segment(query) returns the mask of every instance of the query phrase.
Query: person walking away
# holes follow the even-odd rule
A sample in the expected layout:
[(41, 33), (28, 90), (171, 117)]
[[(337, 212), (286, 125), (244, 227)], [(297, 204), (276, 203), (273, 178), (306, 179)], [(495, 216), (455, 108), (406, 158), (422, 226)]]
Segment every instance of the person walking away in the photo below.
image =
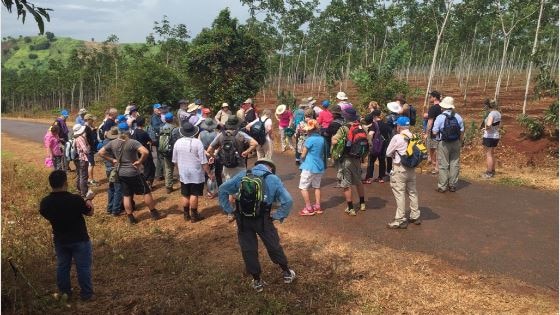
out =
[(293, 116), (292, 112), (288, 109), (286, 105), (281, 104), (276, 107), (275, 116), (278, 121), (279, 130), (281, 143), (282, 152), (284, 152), (288, 149), (294, 150), (292, 142), (292, 138), (285, 135), (285, 131), (287, 127), (288, 129), (293, 123)]
[(339, 183), (339, 187), (343, 188), (343, 193), (347, 203), (345, 212), (352, 216), (356, 215), (353, 205), (352, 198), (352, 191), (351, 186), (355, 186), (357, 190), (359, 197), (360, 210), (365, 211), (366, 207), (364, 192), (361, 176), (361, 161), (363, 154), (367, 154), (367, 134), (359, 122), (359, 116), (354, 108), (348, 108), (343, 114), (346, 124), (339, 128), (332, 140), (332, 144), (335, 145), (339, 139), (347, 139), (344, 153), (340, 161), (337, 165), (337, 178)]
[[(256, 162), (254, 167), (249, 171), (244, 171), (223, 183), (219, 190), (219, 199), (220, 205), (227, 214), (235, 214), (237, 222), (237, 233), (243, 259), (245, 264), (246, 270), (253, 278), (251, 285), (257, 292), (263, 292), (265, 283), (261, 277), (262, 272), (258, 257), (258, 249), (257, 234), (263, 243), (272, 262), (280, 266), (282, 270), (282, 278), (285, 284), (293, 283), (297, 274), (289, 267), (287, 258), (281, 245), (277, 229), (274, 225), (274, 221), (282, 222), (289, 216), (293, 203), (292, 198), (279, 177), (275, 175), (276, 167), (272, 160), (262, 159)], [(228, 196), (239, 194), (240, 198), (236, 203), (235, 213)], [(272, 211), (272, 205), (277, 203), (281, 204), (276, 211)], [(257, 195), (263, 196), (261, 200)], [(253, 190), (246, 188), (256, 188)]]
[(381, 154), (383, 147), (384, 138), (381, 135), (380, 128), (372, 113), (366, 115), (363, 121), (364, 128), (368, 129), (368, 139), (369, 145), (368, 160), (368, 164), (365, 179), (361, 182), (364, 184), (371, 184), (374, 180), (373, 181), (374, 173), (374, 164)]
[(330, 101), (325, 99), (322, 103), (323, 110), (320, 112), (317, 118), (317, 121), (319, 125), (320, 129), (320, 133), (325, 139), (327, 150), (327, 154), (329, 158), (330, 156), (330, 141), (329, 136), (327, 132), (327, 130), (330, 124), (333, 120), (334, 119), (332, 114), (330, 110), (329, 111)]
[(172, 193), (173, 189), (173, 176), (174, 166), (172, 162), (172, 135), (173, 131), (176, 127), (173, 124), (173, 114), (168, 112), (165, 116), (165, 124), (160, 128), (160, 132), (158, 142), (158, 154), (161, 154), (164, 163), (164, 171), (165, 185), (167, 194)]
[[(396, 128), (396, 121), (402, 111), (402, 106), (397, 102), (391, 102), (387, 104), (387, 108), (390, 112), (386, 119), (387, 126), (388, 125), (391, 129), (391, 133), (389, 139), (393, 139), (392, 138), (396, 133), (397, 135)], [(386, 172), (387, 174), (391, 174), (392, 168), (392, 157), (388, 156), (386, 156)]]
[(148, 158), (144, 161), (143, 166), (143, 175), (150, 188), (153, 189), (153, 184), (155, 177), (155, 166), (154, 161), (151, 150), (152, 142), (151, 138), (148, 133), (144, 129), (145, 124), (145, 120), (142, 116), (136, 117), (136, 128), (134, 132), (131, 136), (132, 139), (136, 140), (142, 144), (148, 151)]
[[(122, 212), (123, 201), (123, 197), (121, 185), (119, 181), (113, 182), (109, 181), (110, 176), (111, 172), (115, 166), (113, 165), (112, 161), (106, 160), (104, 158), (104, 162), (106, 170), (106, 174), (108, 181), (108, 191), (107, 189), (108, 196), (107, 209), (107, 213), (114, 216), (119, 216)], [(102, 147), (106, 146), (110, 142), (114, 140), (118, 137), (119, 132), (117, 126), (112, 126), (108, 133), (106, 133), (105, 138), (102, 143)]]
[[(152, 139), (152, 145), (153, 149), (151, 154), (156, 157), (154, 164), (156, 165), (155, 172), (155, 178), (162, 180), (164, 179), (164, 165), (163, 156), (157, 152), (158, 150), (159, 139), (160, 129), (165, 123), (165, 119), (162, 120), (162, 109), (161, 111), (162, 105), (158, 103), (153, 105), (153, 113), (150, 119), (150, 130), (149, 134)], [(179, 102), (180, 106), (184, 103), (180, 103)]]
[(182, 124), (181, 133), (185, 136), (177, 140), (173, 148), (172, 162), (178, 165), (179, 176), (181, 185), (182, 204), (184, 212), (184, 220), (194, 223), (199, 221), (204, 218), (198, 211), (198, 198), (203, 195), (205, 174), (213, 180), (214, 176), (210, 171), (207, 159), (202, 142), (195, 137), (199, 131), (199, 127), (192, 125), (190, 122), (186, 121)]
[[(247, 127), (252, 128), (251, 136), (259, 143), (256, 150), (257, 154), (257, 159), (265, 158), (270, 159), (272, 158), (272, 151), (273, 146), (272, 137), (272, 129), (271, 110), (265, 109), (262, 113), (262, 117), (257, 118), (257, 122), (249, 124)], [(259, 128), (255, 128), (257, 124), (261, 126)]]
[[(310, 119), (304, 127), (308, 135), (303, 147), (302, 154), (302, 163), (300, 167), (301, 172), (300, 177), (299, 187), (306, 206), (298, 213), (302, 216), (309, 216), (323, 213), (321, 206), (321, 192), (320, 188), (321, 184), (321, 179), (324, 173), (326, 165), (327, 151), (325, 140), (320, 134), (320, 126), (316, 120)], [(314, 189), (315, 202), (312, 206), (310, 199), (309, 192), (310, 187)]]
[(76, 124), (73, 128), (74, 145), (77, 153), (77, 168), (76, 185), (77, 189), (81, 196), (85, 197), (88, 191), (88, 165), (89, 167), (88, 155), (91, 149), (87, 141), (85, 132), (86, 126)]
[[(393, 160), (393, 174), (391, 175), (390, 182), (392, 190), (397, 206), (395, 217), (393, 221), (388, 223), (387, 227), (393, 229), (402, 229), (407, 228), (408, 222), (413, 223), (417, 225), (421, 224), (420, 213), (418, 205), (418, 196), (416, 188), (416, 173), (414, 168), (404, 166), (401, 162), (401, 157), (405, 155), (408, 146), (408, 142), (413, 136), (409, 129), (410, 123), (410, 118), (402, 116), (397, 119), (397, 134), (391, 139), (386, 152), (386, 156), (392, 156)], [(407, 222), (405, 215), (406, 198), (407, 194), (409, 198), (410, 208), (410, 218)]]
[(497, 101), (486, 99), (484, 102), (484, 108), (487, 113), (483, 123), (483, 146), (485, 147), (486, 159), (486, 163), (487, 171), (481, 176), (485, 179), (489, 179), (495, 176), (495, 171), (496, 162), (495, 153), (495, 148), (496, 148), (500, 138), (500, 131), (501, 115), (497, 108)]
[(91, 200), (85, 200), (78, 195), (68, 192), (67, 174), (62, 170), (55, 170), (48, 176), (49, 184), (52, 190), (50, 194), (41, 200), (39, 208), (40, 213), (52, 226), (54, 244), (57, 262), (56, 273), (56, 281), (59, 292), (69, 298), (72, 294), (72, 290), (70, 273), (72, 261), (75, 263), (78, 282), (80, 287), (80, 296), (83, 301), (92, 300), (94, 295), (91, 270), (92, 262), (92, 245), (88, 233), (86, 223), (83, 216), (93, 216), (94, 208)]
[(441, 94), (437, 91), (432, 91), (429, 96), (429, 100), (433, 105), (430, 106), (428, 110), (428, 119), (427, 123), (426, 132), (424, 135), (424, 140), (429, 150), (429, 161), (431, 162), (432, 166), (431, 174), (436, 175), (438, 172), (438, 164), (437, 153), (438, 141), (436, 141), (436, 137), (433, 133), (433, 128), (435, 119), (443, 112), (440, 105), (441, 98)]
[(81, 108), (78, 113), (75, 120), (75, 124), (84, 125), (85, 125), (85, 116), (88, 112), (85, 108)]
[[(380, 110), (373, 110), (372, 115), (379, 128), (381, 139), (383, 141), (383, 145), (381, 151), (377, 157), (379, 164), (378, 177), (374, 180), (375, 182), (384, 183), (387, 176), (386, 165), (386, 151), (391, 138), (391, 134), (393, 129), (382, 119)], [(373, 168), (372, 173), (373, 175)]]
[(110, 142), (99, 151), (99, 155), (106, 160), (112, 162), (113, 166), (117, 167), (118, 179), (121, 185), (124, 198), (124, 207), (130, 224), (135, 224), (138, 222), (132, 212), (133, 207), (132, 204), (134, 195), (143, 195), (144, 202), (147, 206), (153, 220), (158, 220), (164, 217), (158, 211), (155, 207), (155, 202), (152, 196), (150, 188), (143, 176), (138, 170), (148, 156), (149, 152), (140, 142), (130, 138), (130, 131), (127, 123), (123, 122), (118, 125), (119, 136), (114, 140)]
[(47, 131), (44, 137), (44, 144), (46, 148), (47, 152), (47, 156), (52, 162), (52, 166), (54, 170), (64, 170), (64, 155), (62, 151), (62, 147), (60, 143), (59, 134), (59, 127), (56, 125), (51, 125)]
[(457, 185), (460, 168), (460, 153), (464, 132), (464, 126), (462, 117), (454, 111), (454, 99), (451, 97), (445, 97), (440, 104), (443, 111), (441, 115), (437, 115), (432, 132), (436, 136), (436, 140), (439, 141), (437, 152), (439, 170), (437, 191), (442, 193), (446, 191), (455, 192)]
[(90, 150), (87, 156), (88, 160), (88, 186), (97, 186), (98, 182), (94, 180), (94, 172), (93, 172), (95, 165), (95, 154), (97, 151), (97, 129), (94, 124), (96, 117), (91, 114), (86, 114), (84, 117), (85, 125), (86, 129), (85, 130), (86, 137)]
[(336, 98), (338, 102), (337, 103), (340, 107), (343, 112), (348, 109), (353, 107), (353, 106), (349, 101), (348, 103), (348, 98), (345, 92), (340, 91), (340, 92), (337, 93)]
[[(201, 130), (199, 135), (199, 139), (202, 143), (205, 153), (210, 145), (218, 135), (216, 129), (218, 126), (217, 122), (211, 118), (207, 118), (201, 123), (200, 128)], [(223, 167), (218, 160), (219, 159), (209, 158), (208, 161), (209, 170), (215, 174), (215, 180), (218, 188), (222, 183), (222, 173)], [(217, 190), (214, 189), (217, 187), (209, 187), (212, 185), (207, 185), (207, 195), (209, 198), (213, 198), (217, 196)], [(205, 181), (209, 184), (210, 182), (208, 181), (209, 177), (206, 175)]]

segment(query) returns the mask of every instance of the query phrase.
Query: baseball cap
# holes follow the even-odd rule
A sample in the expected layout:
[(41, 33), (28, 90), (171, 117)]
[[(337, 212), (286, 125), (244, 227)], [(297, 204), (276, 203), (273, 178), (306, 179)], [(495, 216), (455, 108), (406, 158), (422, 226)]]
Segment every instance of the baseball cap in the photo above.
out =
[(118, 127), (119, 131), (128, 131), (129, 129), (129, 127), (127, 123), (126, 122), (122, 122), (118, 124)]
[(410, 120), (409, 118), (405, 116), (401, 116), (396, 120), (396, 124), (399, 126), (403, 127), (410, 126)]
[(169, 112), (165, 114), (164, 119), (167, 121), (172, 121), (173, 119), (173, 114)]
[(117, 122), (125, 122), (127, 120), (126, 117), (126, 116), (121, 114), (121, 116), (120, 114), (117, 118)]
[(153, 108), (156, 109), (160, 109), (161, 108), (161, 104), (157, 103), (155, 104), (153, 104)]
[(69, 114), (68, 110), (65, 109), (61, 111), (61, 115), (65, 117), (68, 117), (69, 115)]

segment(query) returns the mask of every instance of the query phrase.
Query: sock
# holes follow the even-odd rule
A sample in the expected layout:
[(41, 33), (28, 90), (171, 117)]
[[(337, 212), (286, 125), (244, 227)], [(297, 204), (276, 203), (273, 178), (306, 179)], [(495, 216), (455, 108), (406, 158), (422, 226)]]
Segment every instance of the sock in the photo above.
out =
[(359, 200), (360, 204), (364, 204), (365, 202), (365, 197), (359, 197), (360, 202)]
[(349, 209), (353, 209), (353, 203), (350, 201), (351, 202), (347, 202), (348, 208)]

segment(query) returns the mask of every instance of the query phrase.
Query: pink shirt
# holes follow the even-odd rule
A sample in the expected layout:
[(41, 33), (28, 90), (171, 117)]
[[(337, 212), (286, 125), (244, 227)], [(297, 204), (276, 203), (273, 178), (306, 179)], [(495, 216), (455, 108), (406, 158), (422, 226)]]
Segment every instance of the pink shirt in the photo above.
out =
[(293, 115), (291, 111), (287, 109), (280, 115), (278, 115), (279, 119), (279, 126), (280, 128), (284, 128), (288, 127), (291, 119), (292, 119)]
[(75, 140), (75, 144), (78, 153), (79, 159), (80, 160), (84, 161), (88, 161), (88, 157), (86, 156), (90, 153), (90, 148), (84, 135), (79, 135)]
[(329, 124), (333, 121), (333, 117), (331, 112), (327, 110), (324, 110), (320, 112), (318, 116), (317, 121), (321, 126), (321, 128), (328, 128)]
[(51, 152), (52, 152), (53, 156), (62, 156), (62, 152), (61, 148), (59, 144), (59, 140), (58, 136), (54, 135), (53, 135), (51, 131), (47, 131), (47, 132), (44, 137), (44, 144), (47, 149)]

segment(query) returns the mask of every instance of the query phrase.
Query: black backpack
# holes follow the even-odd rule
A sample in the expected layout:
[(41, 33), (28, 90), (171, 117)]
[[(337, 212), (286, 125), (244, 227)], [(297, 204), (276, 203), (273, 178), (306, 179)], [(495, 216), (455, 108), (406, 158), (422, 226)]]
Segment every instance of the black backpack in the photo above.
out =
[(417, 111), (416, 110), (412, 104), (409, 104), (409, 114), (410, 124), (411, 126), (415, 126), (416, 122), (417, 115)]
[(440, 131), (441, 136), (441, 140), (446, 142), (450, 142), (458, 140), (460, 138), (461, 130), (460, 126), (454, 112), (450, 113), (452, 114), (443, 113), (445, 116), (444, 126)]
[(250, 131), (250, 135), (256, 140), (259, 145), (264, 145), (266, 141), (266, 130), (265, 125), (266, 121), (270, 118), (266, 118), (263, 122), (259, 119), (256, 123), (251, 126)]
[(230, 135), (230, 131), (225, 131), (222, 135), (222, 143), (218, 154), (218, 158), (223, 166), (230, 168), (234, 168), (240, 166), (241, 154), (242, 151), (237, 139), (238, 131), (233, 131)]
[(270, 211), (270, 205), (268, 205), (264, 202), (265, 190), (265, 179), (271, 173), (266, 173), (262, 176), (256, 176), (251, 170), (247, 170), (246, 175), (241, 180), (238, 194), (236, 200), (236, 209), (240, 216), (250, 218), (256, 218), (261, 217), (263, 213)]

